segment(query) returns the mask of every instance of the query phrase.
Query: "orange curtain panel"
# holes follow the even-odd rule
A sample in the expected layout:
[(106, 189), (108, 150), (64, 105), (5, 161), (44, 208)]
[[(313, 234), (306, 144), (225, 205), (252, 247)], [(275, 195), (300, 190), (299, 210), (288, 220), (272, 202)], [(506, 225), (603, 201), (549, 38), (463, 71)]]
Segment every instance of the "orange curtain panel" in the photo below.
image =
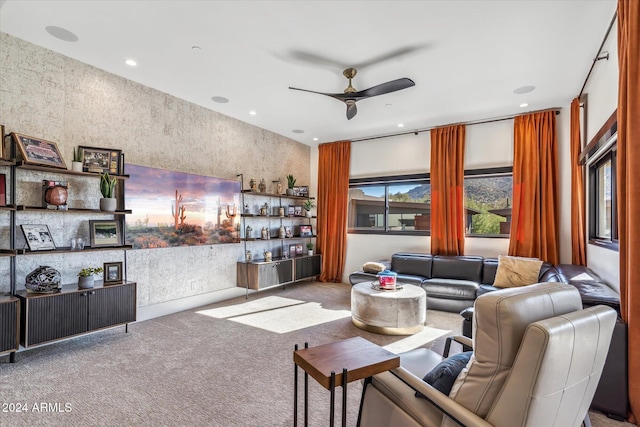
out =
[(430, 171), (431, 193), (431, 253), (435, 255), (464, 255), (465, 228), (464, 191), (464, 171), (465, 125), (446, 126), (430, 130), (431, 140), (431, 156)]
[(350, 141), (336, 142), (319, 145), (318, 176), (317, 225), (317, 248), (322, 257), (322, 271), (319, 281), (342, 283), (346, 253), (348, 191), (349, 187), (350, 151), (351, 145)]
[(640, 157), (640, 0), (618, 0), (618, 64), (619, 68), (618, 97), (617, 185), (621, 307), (623, 320), (628, 324), (628, 376), (629, 396), (631, 413), (630, 420), (635, 423), (640, 415), (640, 193), (639, 189), (640, 171), (638, 164)]
[(559, 264), (558, 235), (557, 144), (555, 111), (545, 111), (519, 116), (514, 119), (514, 149), (512, 222), (510, 232), (509, 255), (529, 257), (536, 257), (554, 264)]
[(580, 118), (580, 101), (576, 97), (571, 104), (571, 124), (570, 133), (571, 155), (571, 238), (572, 256), (571, 260), (572, 264), (581, 265), (586, 266), (586, 241), (585, 230), (586, 226), (585, 209), (584, 166), (580, 165), (579, 160), (581, 149)]

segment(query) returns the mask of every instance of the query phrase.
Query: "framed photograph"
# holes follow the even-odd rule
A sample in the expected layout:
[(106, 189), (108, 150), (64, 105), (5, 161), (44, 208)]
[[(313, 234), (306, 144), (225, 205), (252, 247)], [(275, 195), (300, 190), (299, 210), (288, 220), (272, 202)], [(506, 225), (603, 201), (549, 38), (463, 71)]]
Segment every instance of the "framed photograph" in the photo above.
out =
[(56, 249), (54, 242), (47, 225), (22, 224), (21, 227), (23, 233), (30, 251), (52, 250)]
[(67, 169), (65, 162), (61, 155), (56, 143), (23, 135), (16, 133), (11, 134), (22, 157), (23, 161), (27, 164), (40, 165), (63, 169)]
[(112, 262), (110, 263), (104, 263), (103, 271), (103, 282), (105, 285), (110, 284), (122, 283), (123, 279), (123, 262)]
[(292, 238), (293, 236), (292, 227), (290, 226), (285, 226), (285, 237), (288, 238)]
[(90, 238), (90, 247), (115, 247), (123, 245), (122, 244), (121, 222), (117, 220), (89, 220)]
[(296, 244), (295, 247), (295, 251), (296, 255), (302, 255), (303, 245), (301, 244)]
[(313, 235), (312, 226), (310, 225), (300, 225), (300, 236), (311, 236)]
[(78, 149), (81, 150), (82, 155), (83, 171), (86, 172), (103, 173), (107, 172), (113, 175), (122, 175), (122, 150), (99, 148), (93, 147), (79, 146)]
[(294, 215), (297, 216), (302, 216), (302, 206), (295, 206), (294, 209)]
[(309, 191), (309, 187), (307, 186), (294, 186), (293, 188), (294, 196), (304, 197), (308, 197)]
[(296, 254), (297, 246), (294, 244), (293, 244), (289, 246), (289, 255), (290, 257), (294, 257)]

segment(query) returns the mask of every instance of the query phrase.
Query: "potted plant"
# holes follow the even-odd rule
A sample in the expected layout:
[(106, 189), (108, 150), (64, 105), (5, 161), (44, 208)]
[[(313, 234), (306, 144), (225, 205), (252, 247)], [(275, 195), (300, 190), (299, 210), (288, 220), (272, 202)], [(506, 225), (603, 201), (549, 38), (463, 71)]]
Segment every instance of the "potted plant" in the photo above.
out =
[(78, 274), (79, 279), (78, 282), (78, 287), (82, 289), (93, 288), (94, 286), (94, 275), (104, 272), (102, 267), (88, 267), (80, 270)]
[(117, 202), (114, 196), (116, 183), (117, 182), (116, 178), (113, 178), (109, 176), (108, 172), (106, 172), (101, 175), (100, 182), (100, 188), (103, 198), (100, 199), (100, 210), (108, 212), (114, 212), (117, 206)]
[(72, 171), (77, 172), (82, 172), (83, 162), (82, 158), (83, 156), (83, 150), (79, 147), (73, 151)]
[(303, 207), (305, 211), (306, 217), (310, 218), (312, 217), (311, 213), (311, 209), (315, 208), (316, 206), (311, 199), (308, 199), (303, 205)]
[(294, 185), (295, 187), (296, 179), (292, 176), (294, 175), (289, 174), (288, 176), (287, 174), (287, 181), (288, 187), (286, 191), (286, 193), (289, 197), (290, 196), (294, 195), (293, 190)]
[(306, 246), (307, 246), (308, 254), (310, 256), (314, 255), (313, 254), (313, 243), (309, 242)]

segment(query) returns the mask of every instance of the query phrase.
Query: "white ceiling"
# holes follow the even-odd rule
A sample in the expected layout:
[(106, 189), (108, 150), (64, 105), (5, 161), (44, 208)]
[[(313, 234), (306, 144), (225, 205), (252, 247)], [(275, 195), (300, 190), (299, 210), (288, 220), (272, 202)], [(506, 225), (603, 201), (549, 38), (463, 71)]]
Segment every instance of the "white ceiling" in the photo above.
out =
[[(210, 109), (310, 145), (331, 141), (379, 135), (520, 113), (526, 111), (567, 105), (579, 92), (616, 9), (616, 0), (520, 1), (134, 1), (89, 0), (57, 1), (0, 0), (0, 31)], [(352, 65), (359, 69), (353, 85), (360, 90), (405, 76), (415, 81), (415, 87), (358, 102), (358, 115), (347, 121), (345, 104), (329, 97), (287, 89), (291, 86), (323, 92), (341, 92), (348, 84), (341, 71)], [(59, 26), (76, 34), (80, 41), (66, 43), (46, 33), (46, 26)], [(531, 84), (537, 88), (529, 94), (515, 94), (514, 89)], [(231, 101), (222, 105), (211, 100), (212, 95), (226, 97)], [(139, 63), (135, 69), (124, 64), (124, 58), (133, 58)], [(292, 133), (295, 128), (305, 133)]]

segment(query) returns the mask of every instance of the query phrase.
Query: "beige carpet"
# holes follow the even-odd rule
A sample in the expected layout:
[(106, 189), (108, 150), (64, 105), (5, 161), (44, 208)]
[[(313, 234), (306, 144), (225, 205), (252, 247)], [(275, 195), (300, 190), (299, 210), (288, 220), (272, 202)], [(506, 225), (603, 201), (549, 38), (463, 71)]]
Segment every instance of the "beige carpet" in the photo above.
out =
[[(303, 345), (305, 341), (313, 346), (359, 335), (392, 351), (402, 351), (424, 345), (441, 352), (445, 336), (460, 329), (460, 319), (458, 314), (428, 311), (427, 327), (423, 333), (408, 337), (378, 335), (362, 331), (353, 326), (348, 315), (350, 285), (302, 283), (261, 293), (130, 325), (128, 335), (121, 327), (18, 353), (16, 364), (10, 364), (6, 355), (0, 360), (0, 426), (270, 426), (293, 426), (293, 372), (292, 351), (295, 344)], [(329, 392), (310, 379), (310, 426), (328, 426)], [(355, 426), (361, 390), (360, 382), (348, 386), (348, 426)], [(594, 427), (631, 426), (601, 418), (592, 418)]]

